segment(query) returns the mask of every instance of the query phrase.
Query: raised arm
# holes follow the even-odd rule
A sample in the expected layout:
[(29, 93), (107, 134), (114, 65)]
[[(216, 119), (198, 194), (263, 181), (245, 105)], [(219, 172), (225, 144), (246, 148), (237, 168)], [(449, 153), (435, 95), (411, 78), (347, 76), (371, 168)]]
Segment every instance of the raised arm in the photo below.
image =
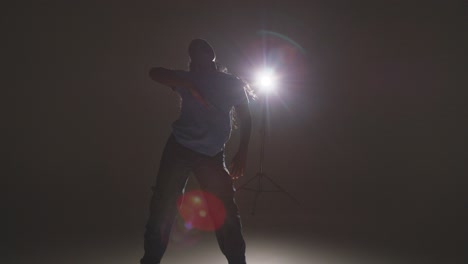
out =
[(248, 148), (250, 140), (251, 128), (251, 116), (249, 106), (247, 102), (240, 105), (235, 106), (236, 116), (238, 123), (240, 131), (240, 141), (239, 148), (237, 152), (232, 161), (230, 168), (230, 173), (233, 180), (237, 180), (239, 177), (243, 176), (245, 169), (246, 165)]
[(184, 75), (179, 74), (175, 71), (160, 67), (155, 67), (150, 69), (149, 74), (150, 78), (155, 81), (162, 84), (170, 87), (173, 89), (176, 87), (182, 87), (188, 89), (191, 93), (200, 103), (206, 107), (208, 107), (208, 104), (200, 94), (197, 88), (193, 82), (189, 78), (182, 76)]

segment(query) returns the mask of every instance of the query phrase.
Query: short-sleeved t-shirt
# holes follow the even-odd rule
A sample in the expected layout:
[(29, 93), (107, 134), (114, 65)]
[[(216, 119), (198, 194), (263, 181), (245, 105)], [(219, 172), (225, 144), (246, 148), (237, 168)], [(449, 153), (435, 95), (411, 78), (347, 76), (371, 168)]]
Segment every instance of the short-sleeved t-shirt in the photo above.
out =
[(238, 78), (228, 74), (220, 72), (201, 73), (182, 71), (175, 71), (178, 75), (191, 81), (197, 88), (200, 94), (209, 105), (205, 106), (194, 97), (186, 87), (176, 87), (175, 90), (180, 94), (182, 101), (180, 115), (178, 119), (172, 125), (174, 135), (177, 142), (190, 149), (202, 154), (213, 156), (222, 151), (231, 134), (231, 110), (233, 106), (248, 103), (248, 98), (244, 89), (244, 83)]

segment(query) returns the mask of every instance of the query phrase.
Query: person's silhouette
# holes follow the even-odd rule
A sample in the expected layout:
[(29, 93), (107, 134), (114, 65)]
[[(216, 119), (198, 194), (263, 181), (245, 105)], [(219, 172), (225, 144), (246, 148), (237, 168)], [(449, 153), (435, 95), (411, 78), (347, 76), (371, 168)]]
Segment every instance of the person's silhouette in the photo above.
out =
[[(230, 264), (245, 264), (245, 244), (241, 231), (241, 224), (237, 206), (234, 199), (233, 181), (244, 174), (251, 129), (251, 120), (247, 93), (248, 85), (236, 77), (218, 70), (215, 61), (215, 52), (207, 40), (195, 39), (190, 42), (188, 49), (190, 60), (189, 71), (173, 70), (158, 67), (150, 69), (149, 76), (155, 81), (170, 87), (180, 95), (182, 102), (179, 118), (172, 124), (172, 132), (164, 148), (150, 204), (150, 213), (144, 237), (144, 255), (140, 262), (142, 264), (159, 264), (168, 244), (171, 229), (177, 213), (178, 200), (183, 193), (189, 174), (193, 172), (203, 193), (216, 198), (222, 203), (224, 216), (220, 225), (215, 227), (216, 237), (221, 250)], [(228, 171), (225, 165), (224, 155), (225, 143), (230, 139), (233, 110), (236, 115), (236, 121), (240, 128), (240, 145)], [(216, 215), (220, 207), (211, 204), (212, 199), (205, 199), (208, 207), (208, 215)]]

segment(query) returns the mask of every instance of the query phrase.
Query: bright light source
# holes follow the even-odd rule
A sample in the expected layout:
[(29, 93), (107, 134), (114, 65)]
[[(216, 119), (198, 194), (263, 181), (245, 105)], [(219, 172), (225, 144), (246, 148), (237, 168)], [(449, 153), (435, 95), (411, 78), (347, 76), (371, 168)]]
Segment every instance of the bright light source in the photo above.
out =
[(263, 92), (271, 92), (274, 90), (276, 78), (275, 77), (273, 70), (269, 69), (264, 69), (257, 74), (256, 79), (257, 79), (256, 83)]

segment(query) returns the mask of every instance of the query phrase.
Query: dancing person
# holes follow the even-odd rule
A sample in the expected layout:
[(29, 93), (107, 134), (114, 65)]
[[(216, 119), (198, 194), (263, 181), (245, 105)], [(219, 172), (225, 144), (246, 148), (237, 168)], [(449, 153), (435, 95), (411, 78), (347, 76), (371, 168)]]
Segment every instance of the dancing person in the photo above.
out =
[[(177, 200), (182, 195), (190, 173), (194, 174), (203, 192), (214, 196), (223, 204), (225, 216), (221, 225), (215, 227), (216, 237), (220, 248), (230, 264), (245, 264), (245, 242), (243, 238), (239, 212), (234, 198), (235, 190), (232, 182), (244, 174), (251, 131), (251, 119), (248, 96), (250, 92), (248, 85), (239, 78), (219, 70), (215, 62), (215, 51), (207, 41), (202, 39), (194, 39), (189, 43), (188, 52), (190, 60), (188, 71), (166, 69), (161, 67), (152, 68), (149, 73), (151, 79), (171, 88), (180, 95), (181, 101), (180, 117), (172, 124), (172, 131), (164, 148), (150, 203), (150, 212), (144, 237), (144, 255), (140, 262), (142, 264), (155, 264), (160, 263), (169, 241), (170, 233), (178, 210)], [(239, 147), (227, 171), (225, 163), (225, 145), (230, 137), (234, 121), (239, 128), (240, 136)], [(214, 206), (210, 207), (210, 199), (206, 199), (209, 216), (216, 214)]]

